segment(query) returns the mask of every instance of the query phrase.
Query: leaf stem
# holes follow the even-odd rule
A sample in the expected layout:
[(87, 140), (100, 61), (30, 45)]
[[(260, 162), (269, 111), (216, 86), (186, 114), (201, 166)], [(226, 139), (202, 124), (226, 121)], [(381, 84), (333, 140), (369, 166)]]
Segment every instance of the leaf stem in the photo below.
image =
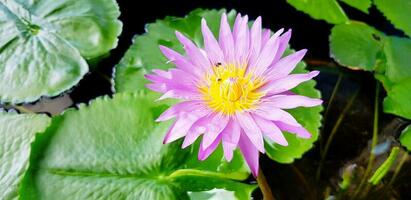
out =
[(316, 179), (318, 183), (320, 177), (322, 168), (327, 154), (331, 143), (338, 129), (346, 115), (348, 111), (351, 107), (354, 101), (358, 95), (360, 90), (361, 89), (357, 89), (354, 94), (353, 94), (349, 100), (349, 101), (341, 113), (333, 127), (331, 131), (330, 135), (327, 140), (323, 153), (321, 154), (321, 158), (319, 164), (319, 166), (316, 173)]
[[(332, 92), (328, 103), (325, 111), (323, 120), (324, 124), (323, 124), (321, 132), (325, 131), (324, 130), (325, 124), (327, 122), (328, 114), (329, 116), (329, 111), (333, 103), (337, 92), (339, 88), (343, 77), (343, 73), (340, 72), (337, 80), (334, 87)], [(323, 140), (320, 140), (320, 154), (322, 154), (323, 150)]]
[(275, 200), (274, 196), (273, 195), (271, 189), (268, 184), (261, 168), (259, 168), (259, 172), (257, 178), (256, 177), (258, 185), (263, 195), (263, 199), (266, 200)]
[(366, 170), (358, 187), (353, 196), (354, 199), (359, 193), (362, 189), (372, 169), (374, 163), (375, 157), (374, 150), (377, 144), (378, 140), (378, 129), (379, 109), (379, 98), (380, 88), (380, 84), (377, 80), (376, 83), (375, 95), (374, 108), (374, 118), (373, 129), (371, 147), (370, 157), (369, 158)]
[(400, 172), (402, 167), (404, 164), (408, 159), (408, 153), (406, 152), (402, 152), (403, 155), (402, 156), (397, 167), (396, 168), (392, 177), (389, 183), (388, 184), (389, 187), (392, 186), (392, 185), (395, 181)]

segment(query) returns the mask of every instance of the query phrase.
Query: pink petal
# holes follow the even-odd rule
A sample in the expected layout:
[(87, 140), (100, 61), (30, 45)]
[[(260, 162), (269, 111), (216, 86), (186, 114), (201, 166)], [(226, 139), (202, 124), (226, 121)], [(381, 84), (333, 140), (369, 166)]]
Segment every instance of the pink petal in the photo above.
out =
[(275, 107), (282, 109), (291, 109), (302, 106), (303, 107), (311, 107), (320, 105), (323, 101), (320, 99), (309, 98), (309, 97), (298, 95), (275, 95), (267, 98), (264, 98), (263, 101), (266, 101), (268, 105), (269, 104)]
[(267, 84), (260, 88), (260, 91), (266, 92), (269, 94), (277, 94), (291, 89), (297, 86), (301, 83), (310, 80), (319, 74), (319, 71), (312, 71), (312, 72), (305, 74), (292, 74), (282, 78), (268, 82)]
[(216, 114), (212, 117), (211, 117), (206, 125), (206, 131), (203, 136), (202, 143), (202, 145), (203, 149), (208, 148), (216, 139), (224, 129), (226, 127), (229, 120), (229, 118), (224, 115), (220, 114)]
[(271, 30), (269, 29), (264, 29), (263, 32), (261, 42), (261, 48), (260, 52), (262, 49), (268, 41), (270, 39), (271, 35)]
[(162, 113), (156, 120), (157, 121), (155, 122), (166, 121), (175, 117), (179, 114), (183, 112), (190, 112), (194, 110), (205, 110), (204, 104), (203, 106), (201, 103), (201, 101), (185, 101), (176, 104), (172, 106)]
[(177, 68), (189, 73), (193, 74), (196, 78), (201, 77), (202, 71), (197, 67), (196, 67), (189, 61), (183, 56), (181, 55), (177, 52), (167, 47), (160, 45), (160, 49), (165, 56), (172, 62), (176, 65)]
[(259, 56), (260, 50), (261, 50), (262, 32), (261, 34), (262, 28), (261, 21), (261, 17), (258, 17), (255, 21), (251, 29), (250, 42), (250, 58), (249, 62), (252, 63), (254, 63)]
[(307, 138), (311, 138), (311, 133), (308, 132), (305, 128), (300, 125), (301, 126), (294, 126), (278, 121), (275, 122), (275, 123), (281, 130), (286, 131), (291, 133), (295, 133), (298, 137), (309, 139)]
[(196, 110), (196, 111), (181, 113), (178, 117), (174, 123), (170, 128), (165, 137), (163, 143), (169, 143), (174, 141), (180, 138), (185, 136), (193, 124), (194, 122), (208, 114), (208, 111), (200, 110)]
[(187, 38), (182, 34), (180, 32), (176, 31), (176, 35), (179, 40), (184, 46), (184, 48), (187, 54), (191, 61), (194, 65), (199, 67), (205, 72), (209, 70), (211, 65), (212, 65), (209, 61), (204, 55), (201, 51), (192, 41)]
[(296, 66), (302, 59), (308, 50), (304, 49), (303, 49), (285, 57), (281, 59), (272, 66), (265, 72), (265, 76), (267, 80), (273, 80), (284, 77), (288, 75), (293, 71)]
[(289, 40), (290, 42), (291, 34), (292, 30), (290, 28), (287, 32), (280, 36), (279, 41), (280, 39), (280, 44), (276, 55), (273, 61), (273, 63), (275, 63), (281, 58), (285, 51), (288, 46)]
[(228, 23), (227, 17), (225, 13), (223, 13), (221, 19), (220, 29), (219, 38), (219, 43), (224, 53), (225, 59), (226, 62), (230, 62), (234, 61), (234, 49), (235, 49), (234, 45), (234, 41), (233, 36)]
[(225, 159), (228, 161), (231, 161), (233, 154), (234, 149), (237, 147), (240, 136), (241, 129), (238, 123), (236, 123), (232, 118), (228, 123), (226, 127), (221, 133), (222, 137), (222, 141)]
[(233, 37), (235, 38), (238, 33), (240, 29), (241, 23), (242, 25), (243, 17), (242, 18), (241, 13), (238, 13), (234, 22), (233, 31)]
[(295, 126), (299, 126), (299, 124), (292, 115), (285, 111), (278, 108), (272, 107), (271, 106), (271, 105), (264, 104), (262, 103), (257, 110), (254, 110), (253, 113), (265, 119), (272, 121), (281, 121), (288, 124)]
[(270, 121), (258, 116), (259, 115), (253, 115), (253, 117), (255, 121), (265, 135), (271, 140), (283, 146), (288, 146), (288, 143), (286, 139), (279, 128), (271, 121)]
[(244, 131), (247, 136), (254, 145), (260, 152), (264, 153), (265, 151), (264, 146), (264, 142), (262, 132), (249, 113), (245, 112), (243, 113), (238, 113), (236, 116), (238, 122), (240, 126)]
[(205, 133), (206, 131), (206, 124), (208, 123), (210, 115), (203, 117), (195, 122), (188, 131), (183, 142), (182, 147), (182, 148), (186, 148), (188, 146), (194, 143), (200, 135)]
[(258, 176), (259, 166), (259, 152), (258, 150), (249, 139), (245, 134), (246, 133), (242, 132), (240, 137), (239, 144), (240, 151), (241, 151), (254, 177), (256, 177)]
[(205, 51), (207, 52), (208, 57), (213, 65), (217, 64), (218, 63), (222, 63), (224, 60), (224, 56), (223, 52), (220, 47), (217, 41), (207, 25), (206, 20), (203, 18), (201, 22), (202, 27), (202, 32), (204, 40)]
[(275, 56), (279, 46), (279, 42), (278, 38), (279, 34), (274, 34), (265, 45), (261, 51), (259, 56), (257, 60), (253, 63), (249, 63), (250, 68), (251, 67), (250, 71), (257, 77), (261, 75), (271, 64)]
[(235, 45), (235, 54), (236, 60), (238, 65), (244, 64), (246, 63), (247, 55), (248, 57), (249, 43), (249, 37), (248, 20), (248, 16), (244, 16), (242, 19), (237, 32), (234, 32), (234, 36), (233, 34)]
[(211, 153), (215, 151), (215, 150), (218, 146), (219, 143), (221, 139), (221, 135), (218, 136), (209, 147), (205, 148), (202, 143), (200, 146), (198, 155), (198, 159), (203, 161), (204, 160), (208, 158), (211, 154)]

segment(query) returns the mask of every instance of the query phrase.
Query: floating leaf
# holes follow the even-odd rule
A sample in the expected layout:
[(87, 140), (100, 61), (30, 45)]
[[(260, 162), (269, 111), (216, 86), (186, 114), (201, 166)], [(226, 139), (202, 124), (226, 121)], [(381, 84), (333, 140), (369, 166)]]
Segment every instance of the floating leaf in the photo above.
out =
[(377, 61), (377, 56), (383, 49), (384, 34), (371, 27), (366, 24), (357, 22), (352, 22), (354, 23), (337, 25), (333, 27), (330, 38), (330, 45), (331, 57), (340, 64), (352, 68), (357, 68), (369, 71), (371, 71), (375, 69)]
[[(320, 114), (323, 109), (323, 106), (315, 106), (317, 107), (304, 108), (306, 107), (292, 109), (286, 111), (293, 115), (312, 135), (310, 139), (299, 138), (294, 134), (284, 132), (286, 138), (288, 142), (288, 146), (283, 146), (276, 144), (270, 144), (266, 143), (265, 147), (268, 156), (272, 159), (278, 162), (283, 163), (292, 163), (296, 159), (301, 158), (303, 154), (309, 150), (313, 147), (313, 143), (318, 139), (319, 133), (319, 129), (321, 126), (322, 115)], [(313, 98), (321, 98), (321, 94), (319, 90), (315, 89), (316, 82), (313, 80), (311, 80), (301, 84), (292, 90), (295, 93), (300, 95), (307, 96)], [(297, 66), (293, 73), (307, 73), (306, 66), (304, 62), (300, 62)], [(285, 54), (290, 54), (293, 50), (288, 50)]]
[(319, 20), (324, 20), (332, 24), (339, 24), (348, 22), (348, 18), (336, 0), (288, 0), (286, 1), (298, 10), (303, 12), (309, 15), (313, 18)]
[[(167, 17), (163, 20), (158, 20), (154, 23), (148, 24), (146, 28), (147, 32), (142, 35), (134, 36), (133, 43), (120, 62), (116, 67), (115, 76), (115, 88), (117, 92), (142, 90), (146, 90), (144, 84), (149, 82), (142, 76), (154, 69), (166, 69), (171, 68), (175, 65), (168, 63), (167, 60), (160, 51), (159, 45), (165, 45), (181, 53), (183, 52), (183, 48), (181, 44), (177, 39), (175, 35), (176, 30), (188, 36), (198, 44), (202, 44), (201, 27), (201, 18), (204, 17), (206, 19), (211, 30), (216, 34), (219, 27), (221, 14), (226, 10), (204, 10), (198, 9), (193, 11), (183, 18), (171, 17)], [(231, 11), (228, 15), (229, 20), (233, 22), (235, 15), (235, 11)]]
[(411, 108), (409, 103), (411, 102), (411, 78), (403, 81), (397, 84), (396, 84), (391, 88), (387, 90), (387, 96), (384, 100), (384, 112), (390, 113), (393, 114), (409, 119), (411, 119)]
[(386, 59), (386, 65), (385, 75), (388, 80), (392, 83), (397, 83), (401, 82), (405, 79), (411, 78), (411, 39), (396, 37), (388, 37), (384, 45), (384, 51)]
[(8, 113), (0, 110), (0, 186), (0, 199), (5, 200), (18, 199), (19, 195), (18, 190), (21, 184), (20, 182), (25, 174), (28, 167), (29, 157), (31, 149), (31, 143), (33, 142), (36, 133), (44, 131), (49, 124), (50, 120), (47, 116), (43, 115), (26, 114)]
[(361, 11), (368, 14), (369, 13), (368, 10), (371, 6), (372, 3), (371, 0), (339, 0), (351, 6), (352, 7), (356, 8)]
[(117, 37), (121, 31), (121, 24), (117, 19), (119, 15), (119, 10), (115, 0), (64, 0), (60, 1), (50, 0), (29, 1), (25, 0), (9, 0), (0, 2), (0, 60), (1, 64), (0, 69), (0, 102), (9, 102), (13, 103), (30, 102), (37, 100), (42, 96), (55, 96), (77, 84), (82, 77), (88, 70), (88, 66), (83, 58), (92, 59), (108, 53), (108, 51), (117, 45)]
[[(74, 109), (68, 110), (62, 115), (53, 119), (51, 125), (35, 143), (36, 151), (32, 155), (33, 161), (30, 175), (26, 176), (23, 189), (24, 199), (87, 199), (91, 198), (114, 199), (188, 199), (188, 191), (194, 192), (211, 190), (215, 188), (219, 188), (234, 192), (236, 197), (240, 199), (248, 199), (255, 186), (234, 181), (240, 178), (228, 169), (218, 169), (211, 166), (207, 167), (215, 170), (201, 170), (190, 164), (191, 149), (181, 150), (181, 141), (168, 145), (161, 143), (170, 123), (157, 123), (153, 121), (167, 106), (153, 102), (153, 98), (142, 94), (116, 94), (112, 99), (105, 97), (96, 99), (88, 106), (81, 104), (78, 110)], [(247, 176), (242, 175), (242, 179)]]
[(384, 14), (387, 19), (391, 21), (394, 26), (404, 31), (407, 35), (411, 37), (411, 25), (410, 21), (411, 17), (411, 4), (409, 0), (374, 0), (374, 3), (379, 10)]
[(406, 147), (408, 151), (411, 151), (411, 125), (407, 126), (402, 132), (400, 137), (400, 141), (402, 145)]

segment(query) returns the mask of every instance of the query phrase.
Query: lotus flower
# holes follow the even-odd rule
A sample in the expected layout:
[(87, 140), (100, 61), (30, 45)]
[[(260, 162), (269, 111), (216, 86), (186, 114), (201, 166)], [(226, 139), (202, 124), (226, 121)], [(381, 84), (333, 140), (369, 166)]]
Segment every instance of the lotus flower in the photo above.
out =
[(222, 143), (225, 160), (230, 161), (233, 156), (233, 152), (238, 146), (254, 176), (258, 176), (259, 164), (259, 152), (265, 153), (264, 144), (264, 139), (285, 146), (289, 145), (281, 131), (293, 133), (302, 138), (310, 138), (311, 134), (291, 115), (285, 110), (302, 106), (309, 107), (320, 105), (323, 100), (310, 98), (293, 93), (289, 91), (301, 83), (309, 80), (318, 75), (319, 71), (314, 71), (304, 74), (290, 74), (306, 53), (305, 49), (283, 57), (291, 36), (291, 30), (284, 33), (282, 29), (273, 34), (268, 29), (262, 29), (261, 17), (256, 18), (250, 30), (248, 23), (248, 17), (238, 14), (231, 32), (226, 14), (222, 14), (218, 41), (208, 27), (205, 18), (201, 22), (201, 28), (204, 41), (204, 48), (197, 46), (189, 39), (180, 32), (176, 32), (176, 36), (185, 49), (185, 56), (165, 46), (160, 46), (161, 51), (176, 67), (167, 71), (157, 69), (153, 70), (153, 74), (147, 74), (146, 78), (152, 82), (146, 85), (151, 90), (162, 93), (160, 99), (173, 98), (182, 100), (161, 114), (157, 121), (163, 121), (175, 118), (175, 122), (168, 131), (164, 139), (164, 143), (169, 143), (184, 137), (182, 148), (189, 146), (202, 135), (198, 159), (204, 160)]

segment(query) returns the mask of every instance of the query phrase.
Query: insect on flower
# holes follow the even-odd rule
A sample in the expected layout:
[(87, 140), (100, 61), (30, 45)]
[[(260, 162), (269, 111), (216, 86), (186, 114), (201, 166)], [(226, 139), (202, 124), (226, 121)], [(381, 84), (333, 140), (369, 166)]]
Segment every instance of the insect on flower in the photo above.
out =
[(307, 50), (301, 50), (282, 58), (291, 36), (291, 30), (283, 33), (283, 28), (272, 35), (270, 30), (262, 29), (261, 17), (257, 18), (250, 29), (248, 25), (248, 17), (239, 14), (236, 18), (232, 32), (228, 23), (226, 14), (222, 14), (218, 41), (208, 27), (205, 18), (201, 22), (201, 27), (204, 40), (204, 48), (199, 47), (181, 33), (176, 32), (177, 37), (184, 47), (186, 55), (182, 55), (167, 47), (160, 46), (161, 52), (177, 67), (166, 71), (155, 69), (152, 74), (147, 74), (146, 78), (152, 82), (146, 86), (154, 91), (164, 93), (159, 99), (174, 98), (182, 100), (163, 113), (156, 121), (163, 121), (175, 118), (175, 121), (165, 136), (164, 143), (169, 143), (184, 137), (183, 148), (192, 144), (198, 137), (202, 135), (198, 159), (204, 160), (222, 143), (225, 159), (229, 161), (233, 158), (233, 152), (238, 146), (254, 176), (257, 176), (259, 167), (259, 152), (265, 153), (264, 144), (264, 139), (285, 146), (289, 145), (281, 131), (293, 133), (302, 138), (310, 138), (311, 134), (288, 113), (283, 109), (290, 109), (302, 106), (309, 107), (320, 105), (323, 101), (295, 94), (289, 91), (298, 85), (315, 77), (319, 72), (315, 71), (305, 74), (290, 74), (305, 54)]

